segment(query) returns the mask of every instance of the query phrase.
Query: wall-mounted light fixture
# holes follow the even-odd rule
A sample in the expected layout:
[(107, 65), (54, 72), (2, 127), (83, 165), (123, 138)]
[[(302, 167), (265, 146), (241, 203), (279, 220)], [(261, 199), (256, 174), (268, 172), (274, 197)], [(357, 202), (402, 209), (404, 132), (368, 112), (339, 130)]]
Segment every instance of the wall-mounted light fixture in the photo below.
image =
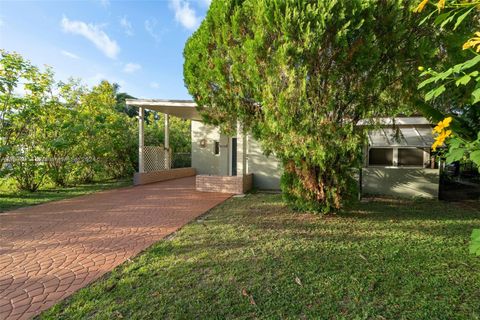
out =
[(201, 139), (203, 140), (200, 140), (199, 144), (201, 148), (205, 148), (207, 144), (207, 143), (206, 139)]

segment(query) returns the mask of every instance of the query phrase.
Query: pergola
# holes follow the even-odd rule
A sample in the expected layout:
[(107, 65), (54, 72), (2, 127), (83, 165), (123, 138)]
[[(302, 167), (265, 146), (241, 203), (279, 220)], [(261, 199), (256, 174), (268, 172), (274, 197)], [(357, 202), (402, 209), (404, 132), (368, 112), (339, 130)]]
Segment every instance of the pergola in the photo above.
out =
[(171, 161), (170, 157), (169, 134), (169, 116), (172, 115), (183, 119), (200, 120), (202, 119), (196, 109), (196, 103), (190, 100), (174, 100), (152, 99), (127, 99), (125, 103), (129, 106), (134, 106), (139, 108), (138, 116), (139, 126), (139, 164), (138, 173), (145, 173), (145, 156), (144, 133), (144, 110), (147, 109), (157, 111), (163, 113), (165, 116), (165, 129), (164, 150), (165, 148), (164, 157), (165, 169), (170, 169), (170, 165)]

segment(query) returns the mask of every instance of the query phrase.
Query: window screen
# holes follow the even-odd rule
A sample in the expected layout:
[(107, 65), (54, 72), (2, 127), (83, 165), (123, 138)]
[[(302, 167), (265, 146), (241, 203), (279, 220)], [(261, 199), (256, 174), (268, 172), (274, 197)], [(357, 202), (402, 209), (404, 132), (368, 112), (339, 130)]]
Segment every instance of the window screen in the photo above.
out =
[(220, 150), (220, 148), (219, 141), (215, 141), (214, 144), (214, 154), (217, 155), (219, 154)]
[(369, 165), (373, 165), (392, 166), (393, 164), (393, 149), (383, 148), (371, 148), (369, 151)]
[(399, 148), (398, 151), (398, 165), (401, 166), (423, 166), (424, 162), (424, 152), (422, 149), (416, 148)]

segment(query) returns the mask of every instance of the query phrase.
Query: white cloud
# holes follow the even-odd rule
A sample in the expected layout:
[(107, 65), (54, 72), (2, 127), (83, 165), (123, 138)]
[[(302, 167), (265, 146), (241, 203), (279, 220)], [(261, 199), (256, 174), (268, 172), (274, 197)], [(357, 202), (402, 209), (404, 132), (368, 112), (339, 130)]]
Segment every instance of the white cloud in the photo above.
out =
[(81, 58), (77, 55), (68, 51), (64, 50), (62, 50), (61, 53), (63, 55), (70, 58), (75, 59), (79, 59)]
[(117, 56), (120, 51), (120, 49), (115, 40), (110, 39), (108, 35), (102, 30), (101, 26), (92, 24), (88, 24), (82, 21), (72, 21), (64, 16), (61, 21), (61, 25), (64, 32), (80, 35), (84, 37), (90, 41), (101, 51), (108, 57), (115, 60)]
[(192, 9), (189, 2), (185, 0), (170, 0), (170, 7), (174, 10), (175, 14), (175, 20), (181, 24), (186, 28), (190, 30), (193, 30), (197, 28), (200, 22), (200, 18), (196, 14), (195, 10)]
[(124, 31), (127, 36), (132, 36), (134, 35), (133, 28), (129, 20), (125, 16), (120, 19), (120, 24)]
[(106, 8), (110, 6), (110, 0), (99, 0), (99, 1), (102, 6), (102, 7)]
[(211, 0), (202, 0), (202, 2), (205, 6), (209, 7), (211, 3)]
[(155, 40), (156, 42), (160, 42), (161, 38), (160, 34), (158, 34), (155, 30), (157, 24), (157, 20), (156, 19), (152, 19), (152, 20), (147, 19), (144, 23), (145, 29)]
[(160, 88), (160, 84), (156, 82), (151, 82), (150, 85), (150, 87), (154, 89), (158, 89)]
[(124, 65), (123, 71), (126, 73), (133, 73), (141, 69), (142, 68), (140, 64), (132, 63), (128, 63)]

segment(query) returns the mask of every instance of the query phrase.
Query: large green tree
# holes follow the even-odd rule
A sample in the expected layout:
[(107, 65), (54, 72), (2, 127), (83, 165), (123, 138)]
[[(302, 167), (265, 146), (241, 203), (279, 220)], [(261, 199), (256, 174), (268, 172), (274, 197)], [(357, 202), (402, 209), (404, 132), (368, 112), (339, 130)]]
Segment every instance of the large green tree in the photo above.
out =
[(296, 208), (328, 212), (340, 208), (345, 197), (352, 189), (355, 168), (360, 164), (360, 148), (364, 141), (364, 134), (355, 127), (361, 118), (372, 118), (407, 112), (415, 99), (415, 69), (426, 57), (421, 54), (429, 51), (429, 40), (420, 34), (429, 30), (420, 29), (412, 13), (410, 1), (351, 0), (347, 1), (328, 0), (308, 1), (280, 0), (214, 0), (204, 21), (187, 43), (184, 52), (185, 59), (184, 74), (186, 86), (200, 107), (201, 113), (208, 122), (221, 125), (225, 131), (232, 130), (237, 120), (260, 141), (267, 153), (272, 151), (284, 164), (282, 187), (285, 196)]

